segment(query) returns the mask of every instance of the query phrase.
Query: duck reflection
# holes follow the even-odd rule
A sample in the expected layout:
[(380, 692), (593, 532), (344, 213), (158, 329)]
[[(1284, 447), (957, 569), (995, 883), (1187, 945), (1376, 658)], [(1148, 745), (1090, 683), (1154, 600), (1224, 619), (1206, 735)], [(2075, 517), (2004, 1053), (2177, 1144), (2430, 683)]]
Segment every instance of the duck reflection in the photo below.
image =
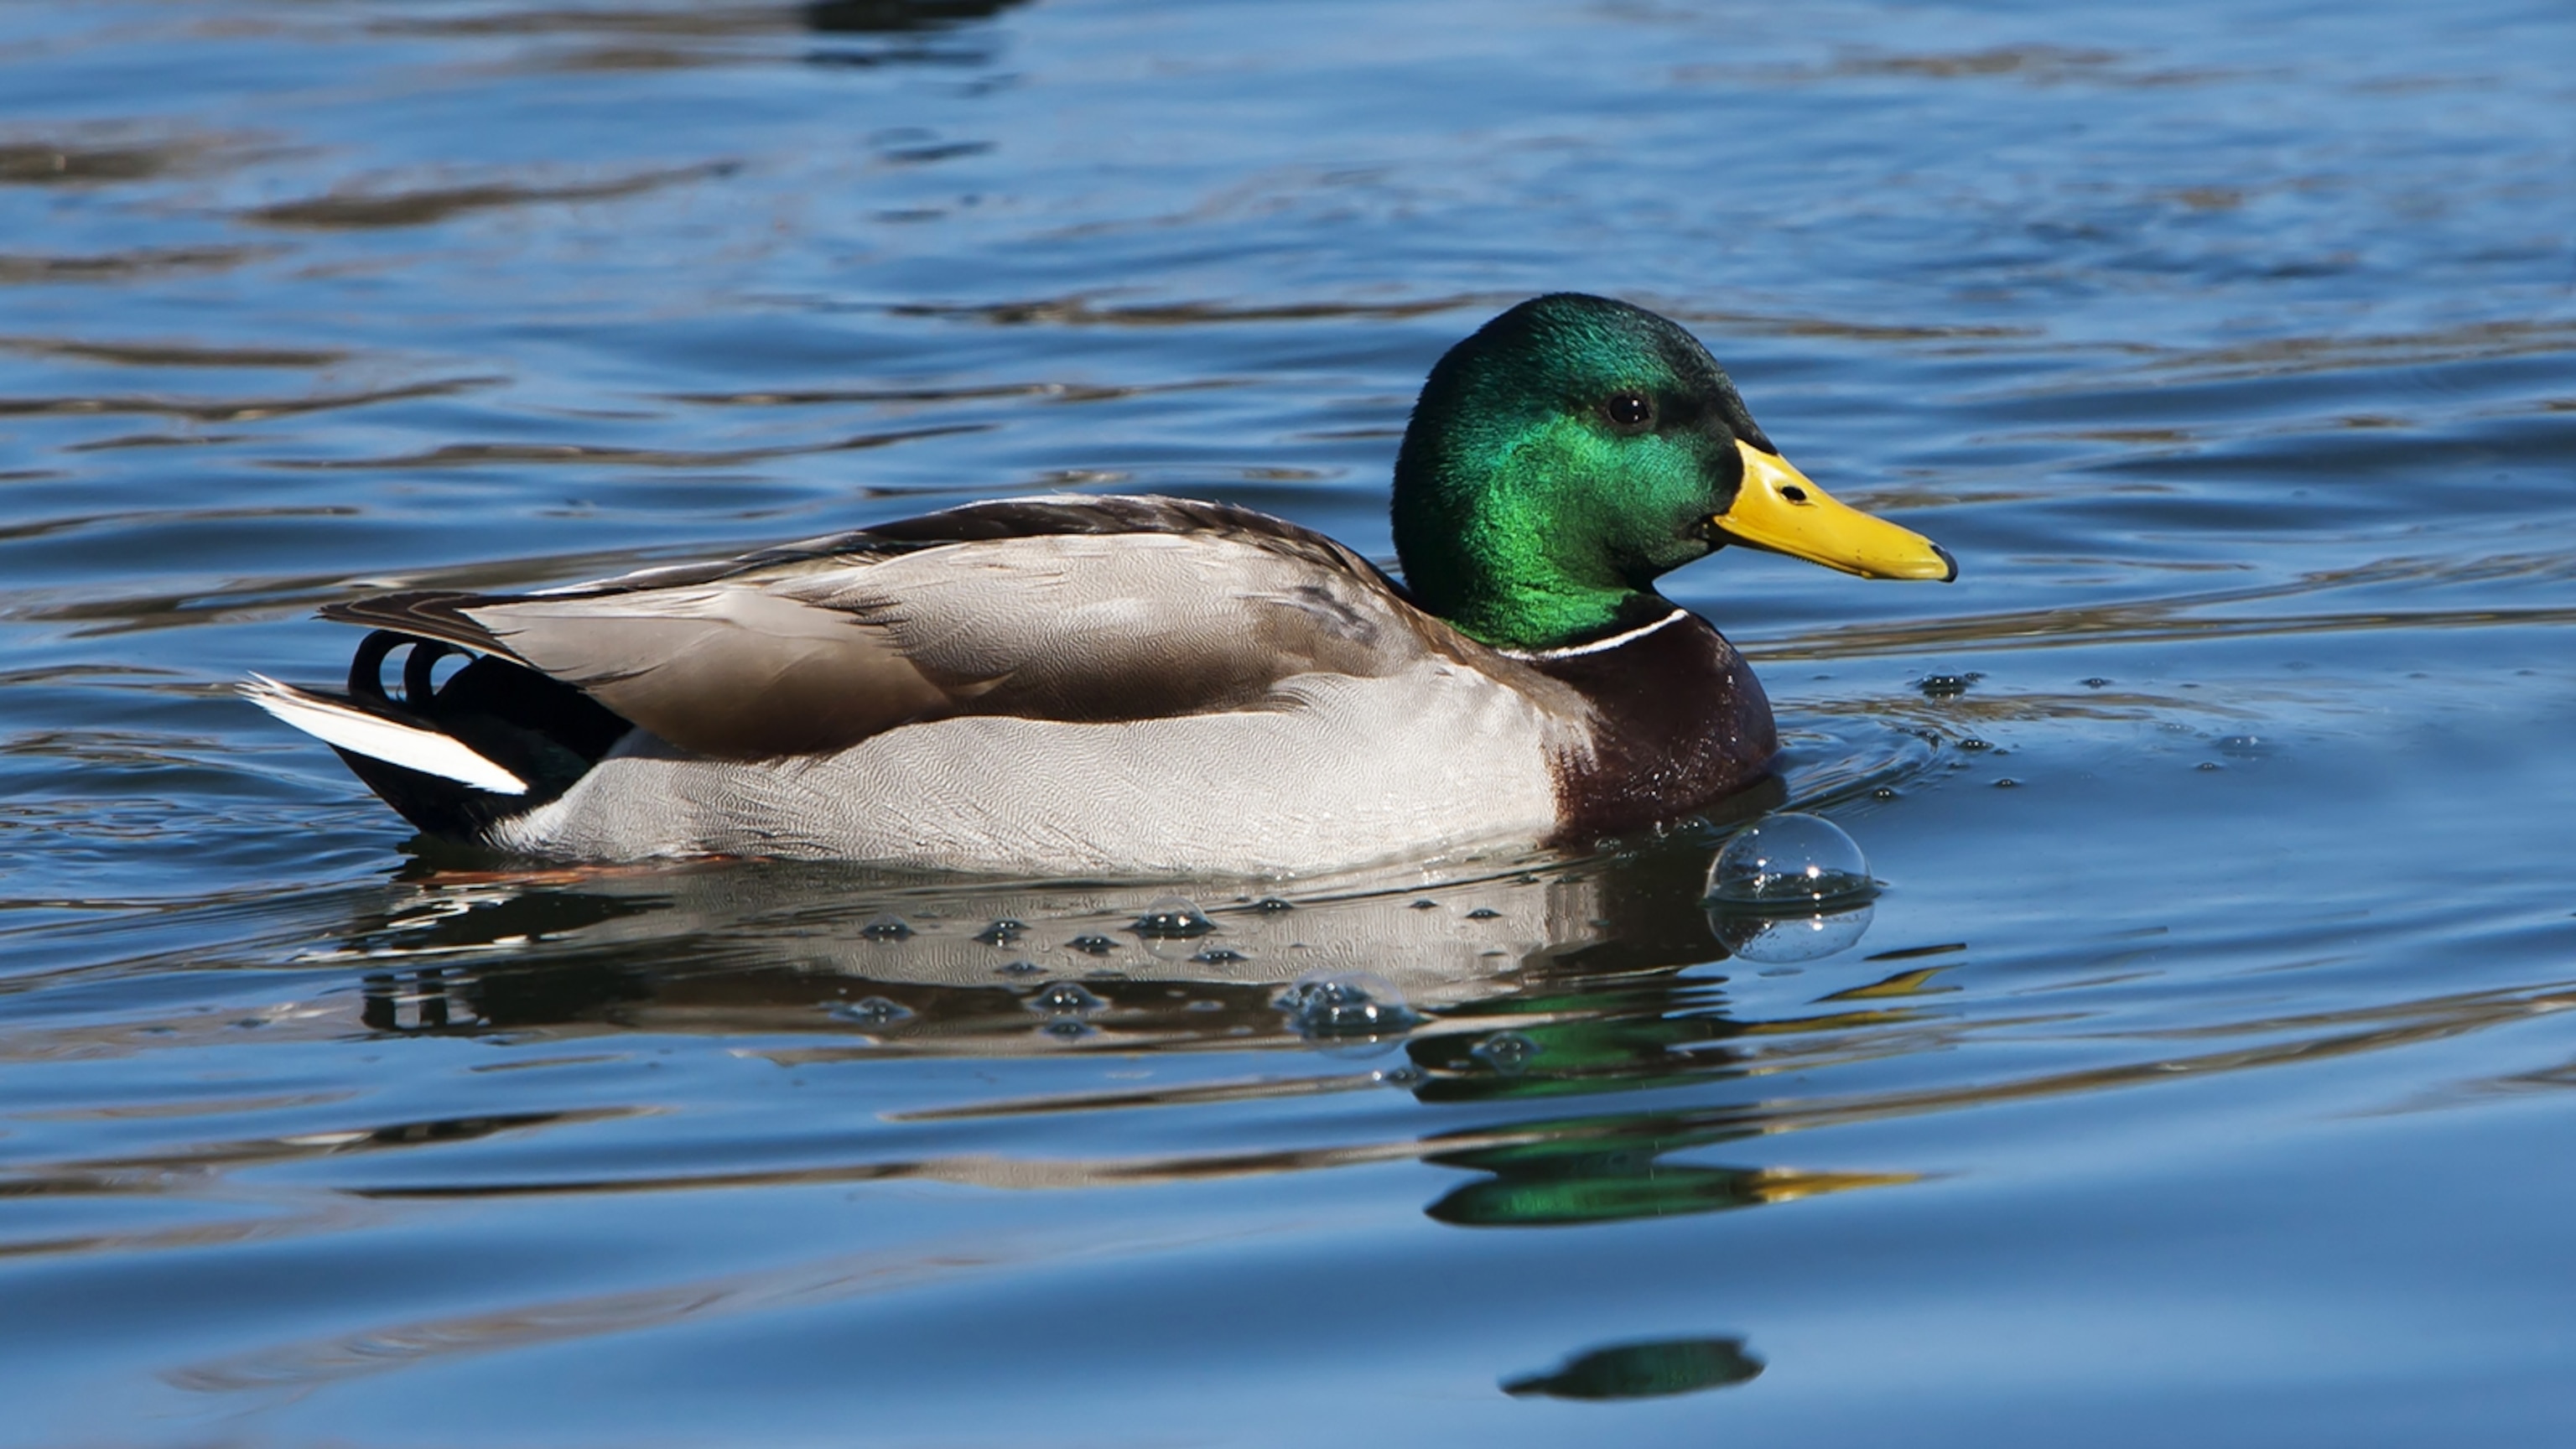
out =
[[(1727, 1211), (1913, 1180), (1909, 1174), (1813, 1171), (1742, 1162), (1781, 1105), (1745, 1089), (1800, 1041), (1830, 1053), (1837, 1034), (1906, 1020), (1924, 972), (1826, 997), (1797, 1015), (1741, 1016), (1729, 999), (1730, 948), (1744, 922), (1704, 903), (1714, 832), (1680, 836), (1612, 858), (1496, 860), (1445, 878), (1410, 872), (1306, 883), (1280, 894), (1074, 884), (960, 888), (813, 865), (772, 864), (493, 872), (425, 861), (321, 957), (360, 965), (363, 1026), (386, 1035), (496, 1034), (533, 1042), (645, 1033), (734, 1038), (738, 1051), (794, 1068), (903, 1058), (1265, 1052), (1308, 1069), (1212, 1079), (1186, 1071), (1038, 1096), (983, 1094), (881, 1114), (877, 1147), (749, 1168), (641, 1165), (595, 1177), (544, 1172), (508, 1183), (383, 1185), (369, 1195), (642, 1191), (748, 1183), (930, 1180), (1063, 1189), (1243, 1177), (1412, 1160), (1456, 1175), (1423, 1209), (1433, 1221), (1462, 1228), (1552, 1229)], [(1068, 1160), (1056, 1149), (1027, 1157), (990, 1151), (994, 1126), (1145, 1108), (1223, 1111), (1236, 1104), (1349, 1091), (1395, 1091), (1439, 1111), (1429, 1132), (1358, 1112), (1354, 1139), (1211, 1150), (1204, 1131), (1160, 1155)], [(1762, 1368), (1734, 1338), (1612, 1344), (1502, 1384), (1513, 1396), (1597, 1400), (1679, 1393), (1746, 1381)], [(1654, 1092), (1655, 1111), (1617, 1107), (1638, 1093)]]
[(1531, 1227), (1579, 1225), (1710, 1212), (1775, 1203), (1860, 1187), (1899, 1185), (1917, 1180), (1912, 1174), (1827, 1173), (1788, 1169), (1693, 1165), (1665, 1160), (1673, 1153), (1751, 1138), (1757, 1133), (1741, 1124), (1699, 1122), (1680, 1116), (1624, 1115), (1524, 1124), (1525, 1140), (1425, 1154), (1426, 1162), (1489, 1174), (1447, 1193), (1425, 1210), (1435, 1220), (1468, 1227)]
[[(1084, 1049), (1404, 1046), (1426, 1101), (1545, 1095), (1629, 1086), (1673, 1072), (1697, 1078), (1728, 1058), (1716, 1046), (1748, 1027), (1726, 1016), (1719, 964), (1746, 935), (1746, 922), (1703, 902), (1706, 842), (1680, 838), (1610, 859), (1529, 858), (1441, 876), (1415, 870), (1336, 878), (1269, 895), (1236, 888), (1183, 900), (1165, 888), (1073, 884), (964, 887), (791, 862), (483, 871), (425, 858), (334, 947), (305, 959), (371, 964), (361, 1019), (371, 1030), (785, 1032), (843, 1040), (868, 1054), (1002, 1055)], [(1847, 949), (1867, 918), (1773, 915), (1753, 925)]]
[(1743, 1383), (1761, 1374), (1765, 1364), (1747, 1351), (1741, 1338), (1716, 1337), (1667, 1340), (1608, 1346), (1579, 1354), (1551, 1373), (1505, 1380), (1501, 1388), (1515, 1397), (1541, 1396), (1577, 1400), (1611, 1400), (1668, 1396)]
[[(1729, 1165), (1703, 1159), (1759, 1135), (1763, 1103), (1729, 1092), (1762, 1037), (1884, 1026), (1918, 1008), (1864, 988), (1823, 1000), (1815, 1014), (1747, 1020), (1732, 1013), (1722, 966), (1743, 922), (1703, 902), (1711, 841), (1685, 835), (1614, 858), (1495, 861), (1444, 879), (1412, 871), (1307, 884), (1278, 896), (1233, 889), (1184, 901), (1163, 888), (1065, 884), (966, 889), (811, 865), (773, 864), (491, 872), (422, 865), (323, 958), (365, 963), (361, 1023), (375, 1032), (569, 1037), (644, 1032), (761, 1038), (753, 1053), (786, 1066), (902, 1057), (1287, 1050), (1319, 1054), (1334, 1072), (967, 1103), (903, 1113), (906, 1124), (1224, 1101), (1394, 1087), (1431, 1106), (1484, 1106), (1483, 1120), (1399, 1142), (1101, 1167), (1099, 1182), (1294, 1170), (1405, 1156), (1473, 1176), (1428, 1205), (1434, 1220), (1469, 1227), (1544, 1227), (1721, 1211), (1909, 1178)], [(1690, 1109), (1555, 1117), (1548, 1103), (1594, 1094), (1714, 1086)], [(1764, 920), (1843, 945), (1857, 939), (1775, 915)]]

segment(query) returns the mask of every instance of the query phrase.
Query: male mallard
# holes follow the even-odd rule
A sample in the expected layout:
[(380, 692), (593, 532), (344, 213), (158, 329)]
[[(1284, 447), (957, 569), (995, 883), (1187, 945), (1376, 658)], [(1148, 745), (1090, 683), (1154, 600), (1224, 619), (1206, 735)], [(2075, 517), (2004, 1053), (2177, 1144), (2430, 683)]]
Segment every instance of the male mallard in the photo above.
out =
[[(837, 857), (917, 867), (1057, 875), (1298, 872), (1485, 844), (1584, 841), (1687, 813), (1759, 779), (1776, 748), (1771, 710), (1747, 663), (1712, 626), (1656, 593), (1655, 578), (1731, 542), (1790, 554), (1861, 576), (1951, 580), (1956, 563), (1927, 539), (1836, 503), (1779, 456), (1708, 351), (1674, 322), (1614, 300), (1560, 293), (1517, 305), (1450, 350), (1431, 371), (1395, 463), (1392, 523), (1404, 584), (1317, 532), (1234, 506), (1160, 498), (1061, 496), (980, 503), (743, 556), (513, 596), (414, 590), (325, 607), (323, 618), (377, 627), (358, 649), (345, 695), (258, 681), (245, 690), (263, 709), (331, 744), (372, 789), (423, 831), (545, 857), (627, 859), (712, 854)], [(399, 696), (380, 681), (388, 655), (409, 646)], [(480, 657), (440, 685), (433, 667), (460, 648)]]

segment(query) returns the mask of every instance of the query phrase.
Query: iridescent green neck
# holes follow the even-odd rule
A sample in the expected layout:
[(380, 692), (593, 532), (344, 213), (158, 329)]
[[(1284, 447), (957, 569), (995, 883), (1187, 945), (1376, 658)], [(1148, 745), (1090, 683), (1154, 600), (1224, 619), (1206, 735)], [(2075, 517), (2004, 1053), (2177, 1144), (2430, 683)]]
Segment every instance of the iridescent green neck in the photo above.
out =
[(1547, 466), (1561, 450), (1532, 438), (1533, 446), (1505, 450), (1510, 461), (1492, 471), (1421, 465), (1409, 449), (1399, 462), (1393, 517), (1396, 544), (1408, 587), (1420, 605), (1482, 642), (1505, 648), (1538, 649), (1556, 647), (1611, 631), (1632, 611), (1645, 591), (1613, 565), (1589, 500), (1576, 496), (1559, 468)]

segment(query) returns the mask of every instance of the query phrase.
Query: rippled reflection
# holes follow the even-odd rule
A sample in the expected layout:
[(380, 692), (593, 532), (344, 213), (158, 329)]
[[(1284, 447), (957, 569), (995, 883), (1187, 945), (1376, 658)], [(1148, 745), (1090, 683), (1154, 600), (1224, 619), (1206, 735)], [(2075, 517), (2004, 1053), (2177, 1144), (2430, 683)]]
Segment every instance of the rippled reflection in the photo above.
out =
[[(1715, 967), (1727, 957), (1700, 899), (1709, 846), (1678, 839), (1618, 863), (1541, 858), (1463, 878), (1356, 876), (1303, 890), (1178, 897), (1158, 888), (934, 886), (825, 866), (746, 864), (489, 872), (425, 867), (331, 942), (298, 952), (297, 967), (356, 976), (352, 1015), (295, 1013), (271, 1030), (498, 1038), (526, 1047), (678, 1034), (742, 1040), (744, 1052), (790, 1068), (931, 1057), (1117, 1056), (1141, 1052), (1288, 1051), (1320, 1067), (1264, 1077), (909, 1108), (888, 1118), (926, 1129), (937, 1124), (1394, 1089), (1427, 1104), (1491, 1104), (1508, 1110), (1489, 1125), (1294, 1151), (1058, 1164), (1049, 1181), (1105, 1184), (1322, 1168), (1406, 1156), (1486, 1176), (1429, 1207), (1445, 1223), (1530, 1226), (1720, 1209), (1909, 1180), (1904, 1174), (1839, 1174), (1675, 1164), (1666, 1155), (1748, 1138), (1737, 1107), (1704, 1122), (1658, 1114), (1524, 1119), (1521, 1104), (1625, 1088), (1723, 1083), (1742, 1076), (1748, 1033), (1885, 1025), (1907, 1015), (1886, 1005), (1771, 1022), (1737, 1020)], [(368, 1196), (540, 1193), (922, 1176), (965, 1182), (1028, 1171), (939, 1156), (729, 1172), (657, 1172), (426, 1185), (352, 1184)], [(226, 1156), (246, 1162), (454, 1140), (600, 1117), (596, 1111), (395, 1123), (232, 1146)]]
[[(356, 980), (344, 1007), (287, 1010), (255, 1024), (289, 1037), (362, 1030), (397, 1037), (456, 1035), (613, 1051), (623, 1037), (713, 1036), (784, 1067), (906, 1059), (1286, 1051), (1274, 1075), (905, 1107), (886, 1118), (912, 1127), (1395, 1090), (1428, 1105), (1487, 1107), (1485, 1122), (1293, 1150), (1055, 1161), (1042, 1175), (1060, 1187), (1230, 1177), (1410, 1158), (1475, 1176), (1427, 1205), (1433, 1219), (1462, 1226), (1546, 1227), (1711, 1212), (1916, 1181), (1911, 1171), (1785, 1169), (1744, 1162), (1768, 1135), (1807, 1126), (2130, 1085), (2417, 1041), (2533, 1010), (2527, 992), (2436, 997), (2386, 1010), (2237, 1022), (2211, 1051), (1968, 1085), (1813, 1098), (1759, 1087), (1785, 1071), (1906, 1052), (2017, 1022), (1959, 1015), (1934, 964), (1827, 991), (1798, 1011), (1750, 1014), (1734, 1004), (1723, 945), (1700, 898), (1708, 847), (1680, 841), (1606, 868), (1563, 860), (1464, 880), (1343, 881), (1338, 889), (1258, 897), (1073, 886), (965, 890), (870, 878), (827, 866), (732, 865), (466, 873), (428, 869), (295, 963)], [(1022, 1181), (1035, 1165), (943, 1155), (929, 1137), (912, 1153), (734, 1171), (625, 1167), (598, 1177), (556, 1170), (428, 1185), (372, 1173), (347, 1185), (364, 1196), (501, 1195), (925, 1177), (949, 1181)], [(190, 1161), (244, 1164), (466, 1140), (650, 1110), (635, 1106), (378, 1123), (190, 1150)], [(1547, 1105), (1563, 1098), (1692, 1088), (1694, 1105), (1561, 1116)], [(65, 1163), (44, 1180), (76, 1192), (132, 1165)], [(1884, 953), (1889, 965), (1960, 949), (1938, 943)], [(1209, 928), (1179, 935), (1165, 924), (1194, 909)], [(184, 1047), (204, 1029), (172, 1023), (161, 1043)], [(22, 1034), (20, 1052), (54, 1050)]]
[[(1237, 886), (1183, 898), (1156, 887), (945, 887), (820, 866), (773, 863), (487, 872), (428, 869), (342, 939), (301, 959), (368, 972), (367, 1024), (380, 1030), (570, 1028), (613, 1023), (617, 1030), (814, 1031), (865, 1024), (865, 1053), (973, 1053), (1298, 1044), (1320, 1036), (1419, 1040), (1445, 1020), (1475, 1023), (1541, 981), (1662, 977), (1725, 957), (1698, 897), (1706, 850), (1679, 842), (1621, 866), (1540, 857), (1447, 880), (1411, 869), (1392, 879), (1357, 876), (1259, 895)], [(879, 998), (902, 1008), (859, 1023), (835, 1005)], [(1078, 1012), (1050, 1006), (1051, 994), (1079, 990), (1088, 1004)], [(1057, 1030), (1066, 1015), (1080, 1018), (1081, 1032)]]

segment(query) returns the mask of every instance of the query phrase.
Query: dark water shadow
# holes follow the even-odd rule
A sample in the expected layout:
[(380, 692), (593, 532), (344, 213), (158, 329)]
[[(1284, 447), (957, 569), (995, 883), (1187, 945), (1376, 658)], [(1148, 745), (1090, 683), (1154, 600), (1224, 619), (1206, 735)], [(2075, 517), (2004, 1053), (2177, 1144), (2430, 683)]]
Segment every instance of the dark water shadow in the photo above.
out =
[(1741, 1338), (1713, 1337), (1651, 1341), (1607, 1346), (1582, 1352), (1549, 1373), (1519, 1376), (1502, 1382), (1502, 1391), (1515, 1397), (1545, 1397), (1583, 1401), (1607, 1401), (1670, 1396), (1745, 1383), (1758, 1376), (1766, 1365), (1747, 1351)]
[[(0, 417), (134, 414), (168, 416), (200, 422), (244, 422), (374, 406), (386, 403), (443, 397), (502, 384), (508, 380), (497, 376), (465, 376), (380, 388), (331, 393), (227, 398), (184, 398), (121, 394), (85, 394), (0, 398)], [(170, 349), (135, 349), (113, 360), (170, 363)], [(201, 351), (189, 365), (253, 365), (214, 360)], [(268, 353), (273, 358), (300, 354)], [(294, 365), (272, 361), (256, 365)], [(84, 349), (93, 354), (104, 349), (91, 347)]]
[(611, 200), (732, 173), (733, 167), (723, 162), (704, 165), (651, 171), (587, 182), (538, 183), (501, 180), (408, 188), (336, 190), (321, 196), (254, 207), (239, 214), (245, 222), (277, 228), (328, 230), (381, 229), (432, 224), (468, 213), (543, 204)]
[(271, 459), (266, 466), (282, 469), (318, 471), (372, 471), (559, 464), (658, 469), (730, 468), (773, 459), (879, 449), (902, 443), (988, 431), (996, 425), (983, 423), (956, 423), (858, 434), (816, 442), (729, 449), (678, 449), (567, 443), (455, 443), (408, 455), (347, 459)]
[(391, 16), (372, 19), (366, 28), (377, 35), (528, 40), (499, 61), (506, 69), (545, 72), (643, 71), (776, 62), (781, 39), (806, 38), (817, 44), (794, 58), (819, 67), (860, 70), (890, 67), (972, 67), (990, 64), (997, 56), (997, 39), (987, 23), (1026, 0), (810, 0), (804, 4), (730, 3), (668, 7), (535, 6), (448, 16)]
[(811, 0), (797, 9), (806, 28), (824, 34), (895, 34), (950, 30), (995, 17), (1026, 2), (1022, 0)]
[(371, 19), (369, 27), (375, 33), (430, 36), (717, 36), (798, 29), (823, 34), (871, 35), (906, 34), (954, 29), (995, 17), (1027, 0), (810, 0), (803, 4), (753, 3), (713, 4), (671, 7), (543, 6), (492, 9), (451, 16), (393, 16)]
[(284, 249), (272, 246), (205, 245), (139, 248), (111, 252), (82, 254), (0, 253), (0, 285), (22, 285), (124, 281), (149, 276), (226, 271), (280, 255)]
[(1092, 294), (992, 303), (903, 303), (882, 309), (892, 316), (968, 320), (1000, 326), (1056, 325), (1152, 328), (1361, 319), (1400, 320), (1455, 311), (1489, 310), (1520, 300), (1518, 294), (1471, 293), (1398, 301), (1325, 300), (1270, 304), (1193, 301), (1158, 304), (1103, 305)]
[(0, 336), (0, 349), (38, 356), (60, 356), (88, 362), (147, 367), (206, 367), (260, 369), (312, 369), (332, 367), (348, 361), (352, 354), (342, 349), (261, 346), (243, 347), (208, 346), (179, 342), (110, 342), (67, 337), (27, 336)]
[(154, 179), (185, 167), (202, 148), (185, 145), (21, 141), (0, 143), (0, 184), (49, 186), (129, 182)]

